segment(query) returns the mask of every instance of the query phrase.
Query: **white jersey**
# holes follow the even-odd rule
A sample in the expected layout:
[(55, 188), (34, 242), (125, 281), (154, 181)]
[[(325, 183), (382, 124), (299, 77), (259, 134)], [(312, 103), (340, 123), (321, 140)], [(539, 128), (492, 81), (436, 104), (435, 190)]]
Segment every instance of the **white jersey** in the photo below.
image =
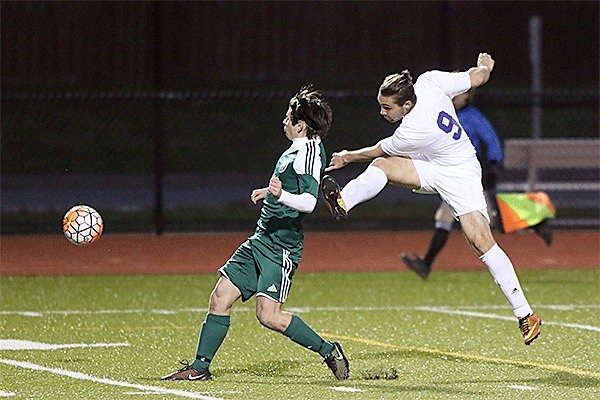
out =
[(392, 136), (384, 139), (380, 142), (382, 149), (387, 155), (411, 155), (420, 154), (432, 164), (440, 166), (455, 166), (476, 161), (476, 153), (466, 133), (460, 124), (452, 102), (452, 98), (470, 89), (471, 85), (470, 78), (467, 72), (454, 73), (438, 71), (429, 71), (419, 76), (414, 85), (417, 101), (413, 109), (404, 117)]

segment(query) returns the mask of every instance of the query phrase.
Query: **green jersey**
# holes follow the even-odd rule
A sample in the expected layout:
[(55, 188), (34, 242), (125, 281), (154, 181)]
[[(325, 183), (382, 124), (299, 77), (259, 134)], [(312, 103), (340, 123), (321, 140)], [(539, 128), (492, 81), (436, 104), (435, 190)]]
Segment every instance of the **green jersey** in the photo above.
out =
[[(325, 149), (319, 137), (311, 139), (304, 137), (294, 139), (291, 146), (281, 155), (275, 167), (273, 177), (278, 177), (282, 183), (282, 189), (288, 193), (295, 194), (309, 193), (317, 199), (319, 183), (325, 168), (325, 162), (326, 158)], [(267, 192), (258, 222), (254, 237), (263, 240), (269, 241), (274, 244), (288, 249), (301, 250), (303, 241), (302, 220), (306, 214), (278, 202), (271, 193)]]

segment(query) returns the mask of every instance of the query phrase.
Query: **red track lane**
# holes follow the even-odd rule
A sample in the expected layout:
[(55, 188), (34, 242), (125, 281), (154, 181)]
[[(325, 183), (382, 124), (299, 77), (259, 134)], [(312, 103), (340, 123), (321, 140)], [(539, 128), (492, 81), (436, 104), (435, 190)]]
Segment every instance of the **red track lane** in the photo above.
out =
[[(247, 234), (181, 235), (167, 235), (160, 237), (149, 235), (117, 235), (105, 234), (94, 244), (82, 247), (72, 245), (62, 236), (0, 236), (0, 276), (35, 276), (80, 275), (214, 273), (226, 261), (241, 242), (245, 240)], [(398, 255), (403, 252), (421, 254), (427, 249), (431, 235), (430, 231), (400, 232), (307, 232), (303, 257), (298, 272), (333, 271), (385, 271), (406, 270)], [(540, 238), (530, 232), (520, 232), (509, 235), (495, 234), (499, 244), (510, 257), (517, 270), (532, 269), (600, 269), (600, 232), (595, 230), (581, 230), (573, 231), (561, 230), (554, 233), (554, 243), (548, 248)], [(485, 266), (470, 249), (459, 231), (453, 231), (448, 243), (434, 264), (434, 270), (486, 270)]]

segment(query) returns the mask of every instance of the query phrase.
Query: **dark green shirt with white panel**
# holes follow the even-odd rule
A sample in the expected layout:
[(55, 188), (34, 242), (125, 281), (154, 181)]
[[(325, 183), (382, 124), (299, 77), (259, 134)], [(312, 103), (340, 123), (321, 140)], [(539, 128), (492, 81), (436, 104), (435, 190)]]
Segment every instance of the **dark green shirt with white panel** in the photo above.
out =
[(281, 179), (283, 192), (280, 198), (276, 199), (269, 191), (265, 197), (255, 232), (234, 253), (224, 266), (219, 270), (221, 274), (229, 279), (242, 293), (242, 300), (246, 301), (255, 294), (269, 297), (275, 301), (284, 303), (291, 287), (291, 281), (300, 260), (303, 247), (302, 219), (314, 209), (318, 195), (319, 184), (325, 168), (326, 153), (319, 136), (312, 139), (304, 138), (293, 139), (291, 146), (282, 154), (277, 162), (272, 176)]

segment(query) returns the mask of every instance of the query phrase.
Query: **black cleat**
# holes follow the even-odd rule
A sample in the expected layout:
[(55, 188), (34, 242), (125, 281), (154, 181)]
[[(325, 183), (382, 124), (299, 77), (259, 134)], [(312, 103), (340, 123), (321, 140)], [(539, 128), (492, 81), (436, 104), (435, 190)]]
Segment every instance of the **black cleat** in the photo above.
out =
[(342, 348), (339, 342), (332, 342), (334, 347), (332, 352), (324, 358), (324, 361), (331, 370), (335, 376), (339, 380), (344, 380), (348, 379), (349, 375), (349, 361), (345, 356), (343, 352)]
[(341, 197), (340, 188), (338, 184), (334, 178), (329, 175), (325, 175), (322, 179), (321, 184), (321, 193), (332, 216), (338, 221), (346, 219), (347, 213), (345, 205)]
[(413, 258), (403, 253), (401, 257), (407, 267), (419, 275), (422, 279), (426, 280), (431, 272), (431, 266), (429, 265), (420, 257)]
[(187, 380), (194, 381), (196, 380), (201, 381), (205, 381), (212, 380), (212, 376), (208, 369), (206, 370), (199, 371), (195, 369), (186, 361), (182, 361), (181, 364), (185, 366), (178, 371), (171, 374), (165, 376), (160, 379), (163, 380)]

